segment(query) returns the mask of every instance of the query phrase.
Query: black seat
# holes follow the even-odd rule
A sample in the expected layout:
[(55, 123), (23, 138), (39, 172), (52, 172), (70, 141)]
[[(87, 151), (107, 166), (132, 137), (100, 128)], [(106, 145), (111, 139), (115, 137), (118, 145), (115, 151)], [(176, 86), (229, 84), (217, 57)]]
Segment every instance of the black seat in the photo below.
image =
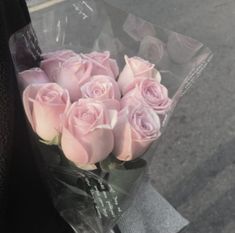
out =
[(17, 30), (30, 23), (30, 19), (25, 1), (21, 0), (2, 0), (0, 3), (0, 222), (1, 220), (0, 232), (19, 233), (52, 233), (73, 232), (67, 224), (60, 217), (54, 208), (48, 195), (41, 181), (33, 158), (26, 127), (26, 124), (17, 85), (12, 62), (8, 46), (9, 37)]

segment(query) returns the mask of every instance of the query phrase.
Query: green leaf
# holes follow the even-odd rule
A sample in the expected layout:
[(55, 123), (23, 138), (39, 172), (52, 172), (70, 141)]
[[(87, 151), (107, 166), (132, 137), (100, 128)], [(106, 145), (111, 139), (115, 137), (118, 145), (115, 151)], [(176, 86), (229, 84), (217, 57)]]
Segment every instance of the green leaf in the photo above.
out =
[(88, 165), (90, 164), (86, 165), (75, 164), (77, 167), (83, 170), (88, 171), (92, 171), (97, 169), (97, 166), (94, 164)]
[(112, 171), (113, 170), (121, 168), (124, 164), (125, 162), (117, 160), (112, 154), (108, 157), (108, 158), (101, 162), (100, 161), (100, 166), (103, 171), (108, 172)]
[(122, 161), (118, 160), (115, 156), (111, 154), (108, 158), (101, 162), (100, 161), (100, 166), (103, 171), (108, 172), (118, 169), (119, 170), (136, 170), (141, 168), (146, 167), (146, 161), (140, 158), (136, 159), (137, 160), (127, 161)]
[(59, 146), (61, 141), (61, 135), (60, 134), (56, 136), (50, 141), (46, 141), (41, 139), (39, 141), (43, 143), (43, 144), (50, 145), (55, 145)]

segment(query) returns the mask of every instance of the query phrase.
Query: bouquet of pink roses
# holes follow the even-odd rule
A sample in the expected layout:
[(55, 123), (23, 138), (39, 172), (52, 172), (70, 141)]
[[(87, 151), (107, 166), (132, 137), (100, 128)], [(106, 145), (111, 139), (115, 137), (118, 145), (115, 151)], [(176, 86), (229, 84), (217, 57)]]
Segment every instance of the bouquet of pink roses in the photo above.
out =
[(99, 53), (95, 52), (88, 54), (77, 54), (73, 51), (65, 50), (43, 55), (44, 59), (41, 63), (41, 68), (35, 68), (21, 72), (18, 77), (23, 89), (23, 101), (26, 114), (32, 128), (46, 144), (58, 144), (68, 159), (80, 167), (96, 168), (95, 164), (104, 160), (112, 153), (118, 159), (122, 161), (129, 161), (137, 158), (142, 155), (148, 148), (160, 135), (161, 121), (170, 109), (172, 101), (168, 96), (168, 89), (160, 83), (161, 77), (159, 72), (154, 65), (138, 57), (129, 58), (125, 56), (126, 65), (119, 76), (119, 68), (116, 61), (110, 58), (110, 52)]
[(91, 0), (85, 1), (74, 0), (65, 2), (61, 1), (48, 9), (40, 11), (41, 22), (48, 18), (48, 24), (35, 25), (36, 34), (31, 24), (15, 33), (10, 40), (10, 46), (16, 69), (25, 112), (29, 125), (35, 155), (44, 179), (58, 211), (76, 232), (85, 232), (100, 233), (109, 231), (129, 206), (155, 152), (157, 140), (161, 135), (179, 99), (191, 85), (194, 79), (198, 77), (212, 56), (210, 50), (197, 41), (179, 34), (167, 31), (137, 17), (105, 4), (102, 0), (96, 1)]

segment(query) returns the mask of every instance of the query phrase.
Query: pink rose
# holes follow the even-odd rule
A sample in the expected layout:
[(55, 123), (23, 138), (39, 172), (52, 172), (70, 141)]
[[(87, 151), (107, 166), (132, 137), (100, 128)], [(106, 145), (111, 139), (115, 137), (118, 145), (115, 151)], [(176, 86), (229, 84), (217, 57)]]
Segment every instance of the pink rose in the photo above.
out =
[(135, 57), (129, 58), (125, 56), (126, 65), (120, 75), (118, 81), (121, 91), (123, 95), (129, 90), (129, 86), (133, 83), (136, 78), (140, 78), (144, 77), (153, 79), (159, 82), (161, 81), (161, 77), (160, 72), (155, 69), (155, 65), (150, 63), (149, 62), (138, 57)]
[(81, 56), (86, 59), (93, 63), (92, 75), (106, 75), (114, 78), (115, 80), (119, 74), (119, 68), (117, 64), (116, 60), (110, 58), (110, 52), (107, 51), (103, 53), (95, 52), (93, 52), (89, 54), (82, 54)]
[(159, 138), (161, 134), (160, 130), (161, 126), (159, 117), (150, 107), (140, 104), (135, 105), (138, 102), (134, 102), (133, 105), (130, 105), (119, 112), (118, 119), (117, 123), (114, 129), (114, 148), (113, 153), (119, 160), (124, 161), (128, 161), (133, 160), (137, 158), (142, 155), (148, 149), (152, 142)]
[(109, 114), (109, 112), (101, 102), (93, 99), (81, 99), (77, 102), (75, 102), (65, 116), (62, 133), (61, 145), (64, 153), (67, 158), (72, 161), (76, 164), (81, 165), (94, 164), (103, 160), (112, 152), (114, 143), (113, 130), (112, 132), (111, 121), (113, 120)]
[(42, 55), (42, 56), (44, 60), (54, 58), (62, 58), (60, 59), (66, 60), (72, 57), (78, 56), (79, 55), (74, 52), (75, 51), (69, 50), (58, 50), (60, 51), (51, 52), (43, 54)]
[(108, 76), (100, 75), (96, 75), (98, 76), (93, 76), (90, 81), (85, 84), (81, 87), (82, 95), (85, 98), (93, 98), (99, 100), (111, 99), (115, 99), (120, 100), (121, 96), (121, 95), (118, 84), (117, 83), (114, 79)]
[(106, 106), (109, 109), (113, 109), (119, 111), (120, 109), (120, 102), (121, 95), (118, 84), (117, 83), (114, 79), (108, 76), (100, 75), (96, 75), (98, 76), (93, 76), (90, 81), (83, 85), (81, 88), (83, 98), (91, 98), (102, 101)]
[(43, 140), (47, 141), (51, 141), (58, 135), (60, 131), (61, 119), (61, 115), (66, 112), (70, 105), (70, 101), (68, 92), (60, 87), (60, 86), (54, 83), (49, 83), (47, 84), (35, 84), (28, 86), (25, 90), (23, 94), (23, 102), (25, 111), (28, 119), (33, 129)]
[(24, 90), (28, 85), (32, 84), (49, 83), (49, 80), (45, 72), (39, 68), (31, 68), (33, 69), (22, 71), (24, 72), (19, 73), (19, 78), (18, 80), (20, 84), (23, 88)]
[(45, 60), (41, 65), (42, 67), (48, 75), (53, 81), (57, 83), (64, 88), (68, 90), (72, 101), (77, 101), (82, 96), (80, 88), (84, 84), (90, 80), (92, 68), (92, 64), (91, 62), (81, 58), (82, 57), (76, 56), (78, 57), (73, 57), (65, 61), (60, 59), (53, 59)]
[(152, 79), (144, 78), (140, 78), (135, 80), (130, 91), (122, 98), (121, 105), (123, 107), (127, 106), (132, 104), (135, 99), (150, 106), (157, 114), (165, 114), (170, 108), (172, 102), (170, 98), (168, 96), (168, 92), (167, 88), (158, 82)]
[(62, 50), (58, 51), (44, 54), (41, 56), (45, 59), (41, 62), (40, 66), (45, 72), (48, 76), (50, 80), (54, 82), (55, 81), (58, 74), (63, 63), (71, 58), (76, 57), (80, 58), (80, 56), (72, 51), (70, 50)]

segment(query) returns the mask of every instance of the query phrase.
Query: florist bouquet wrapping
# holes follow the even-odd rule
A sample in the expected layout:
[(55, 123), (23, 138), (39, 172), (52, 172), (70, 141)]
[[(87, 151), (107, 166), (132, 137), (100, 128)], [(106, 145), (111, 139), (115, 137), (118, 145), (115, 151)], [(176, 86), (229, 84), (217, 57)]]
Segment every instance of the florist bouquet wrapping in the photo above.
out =
[(111, 6), (100, 0), (92, 0), (82, 1), (78, 0), (64, 1), (56, 1), (45, 9), (33, 12), (31, 16), (35, 19), (34, 28), (31, 24), (13, 34), (9, 43), (16, 70), (24, 108), (29, 125), (32, 145), (39, 168), (53, 200), (55, 206), (61, 215), (71, 226), (75, 232), (84, 232), (98, 233), (109, 232), (128, 208), (151, 161), (152, 157), (156, 155), (156, 146), (178, 101), (196, 79), (212, 57), (210, 50), (194, 39), (158, 27), (140, 18)]

